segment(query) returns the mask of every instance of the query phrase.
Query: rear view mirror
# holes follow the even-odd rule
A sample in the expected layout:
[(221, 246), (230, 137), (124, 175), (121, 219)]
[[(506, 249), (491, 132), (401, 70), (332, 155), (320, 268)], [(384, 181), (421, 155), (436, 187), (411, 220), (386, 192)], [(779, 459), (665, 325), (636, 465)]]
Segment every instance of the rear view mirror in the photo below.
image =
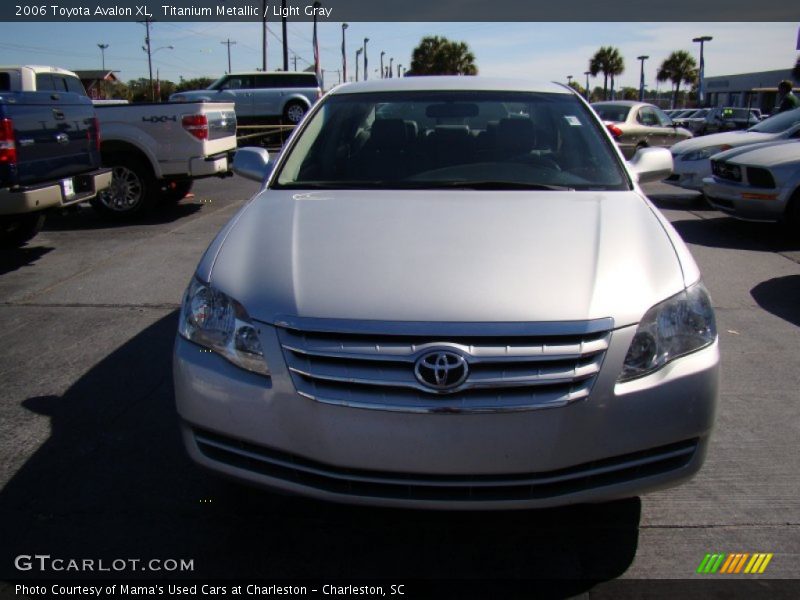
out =
[(429, 105), (426, 109), (426, 116), (430, 118), (464, 118), (475, 117), (480, 113), (477, 104), (469, 103), (443, 103)]
[(237, 150), (234, 157), (232, 169), (236, 174), (249, 179), (263, 183), (271, 172), (274, 164), (269, 162), (269, 154), (265, 149), (256, 147), (245, 147)]
[(640, 183), (662, 180), (670, 175), (673, 170), (673, 159), (670, 151), (665, 148), (642, 148), (635, 153), (629, 164), (632, 166), (634, 172), (637, 176)]

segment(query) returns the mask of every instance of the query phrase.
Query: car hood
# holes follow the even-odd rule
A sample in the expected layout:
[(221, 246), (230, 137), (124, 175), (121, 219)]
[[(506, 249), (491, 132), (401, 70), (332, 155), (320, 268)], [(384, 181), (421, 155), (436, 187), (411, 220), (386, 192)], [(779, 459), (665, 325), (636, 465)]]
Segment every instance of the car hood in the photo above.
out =
[(617, 327), (638, 322), (648, 307), (684, 289), (683, 272), (669, 236), (649, 205), (634, 192), (418, 191), (331, 191), (304, 193), (268, 189), (255, 197), (213, 243), (197, 274), (242, 303), (252, 318), (271, 323), (285, 316), (396, 321), (504, 322), (567, 321), (612, 317)]
[(714, 156), (715, 160), (721, 160), (753, 166), (766, 167), (775, 167), (790, 163), (797, 163), (800, 159), (800, 140), (782, 140), (769, 143), (764, 143), (728, 150)]
[(672, 146), (671, 150), (674, 155), (681, 154), (714, 146), (723, 145), (728, 145), (732, 147), (748, 144), (770, 141), (776, 137), (777, 134), (746, 131), (734, 131), (714, 134), (713, 134), (686, 140)]

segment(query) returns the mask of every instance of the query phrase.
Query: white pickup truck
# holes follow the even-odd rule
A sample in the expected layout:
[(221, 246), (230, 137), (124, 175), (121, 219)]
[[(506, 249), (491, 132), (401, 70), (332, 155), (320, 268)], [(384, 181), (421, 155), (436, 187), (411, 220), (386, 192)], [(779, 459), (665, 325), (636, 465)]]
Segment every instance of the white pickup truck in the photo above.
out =
[[(91, 202), (92, 206), (110, 217), (124, 219), (142, 214), (161, 201), (178, 201), (188, 193), (194, 179), (213, 176), (225, 177), (231, 175), (230, 163), (236, 148), (236, 116), (233, 102), (196, 101), (192, 102), (134, 104), (96, 103), (95, 108), (100, 127), (102, 163), (113, 170), (111, 187), (99, 194)], [(30, 65), (26, 66), (0, 67), (0, 75), (5, 74), (11, 91), (71, 91), (86, 94), (76, 73), (55, 67)]]

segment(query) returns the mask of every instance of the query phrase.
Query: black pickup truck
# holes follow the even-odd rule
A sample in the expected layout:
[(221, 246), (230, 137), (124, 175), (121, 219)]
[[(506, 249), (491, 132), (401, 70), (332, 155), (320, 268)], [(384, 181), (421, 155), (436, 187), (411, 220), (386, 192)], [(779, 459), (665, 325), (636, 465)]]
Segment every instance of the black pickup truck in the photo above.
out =
[(35, 236), (42, 226), (47, 210), (66, 206), (91, 199), (100, 190), (107, 188), (111, 182), (111, 170), (101, 168), (99, 128), (93, 105), (87, 97), (73, 92), (12, 92), (5, 86), (0, 72), (0, 246), (9, 247), (20, 246)]

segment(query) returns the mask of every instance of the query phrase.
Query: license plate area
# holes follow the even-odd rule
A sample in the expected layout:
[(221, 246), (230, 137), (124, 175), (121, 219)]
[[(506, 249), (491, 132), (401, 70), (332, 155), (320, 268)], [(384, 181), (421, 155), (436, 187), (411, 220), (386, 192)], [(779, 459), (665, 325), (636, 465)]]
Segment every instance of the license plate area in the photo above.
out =
[(76, 193), (75, 188), (74, 182), (72, 178), (62, 179), (61, 182), (62, 193), (64, 201), (69, 201), (75, 198)]

